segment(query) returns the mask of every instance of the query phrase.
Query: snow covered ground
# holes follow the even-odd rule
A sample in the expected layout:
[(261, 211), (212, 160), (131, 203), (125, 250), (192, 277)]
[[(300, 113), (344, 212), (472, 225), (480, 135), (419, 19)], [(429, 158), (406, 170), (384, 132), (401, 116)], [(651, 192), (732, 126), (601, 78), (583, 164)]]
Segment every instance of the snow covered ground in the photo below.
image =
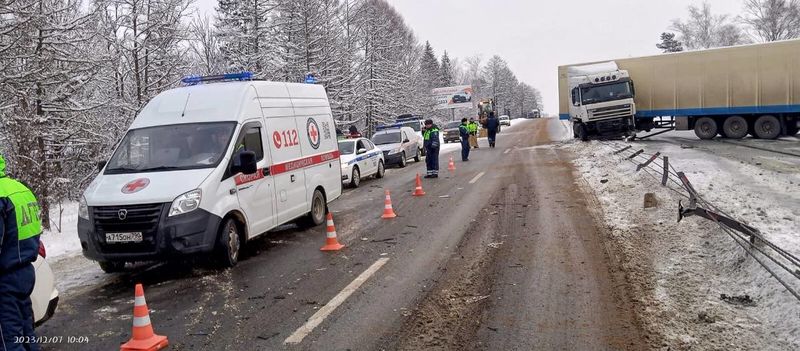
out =
[(74, 255), (81, 252), (80, 242), (77, 234), (78, 202), (68, 202), (63, 204), (63, 213), (60, 214), (61, 220), (61, 231), (59, 232), (57, 227), (60, 209), (57, 205), (51, 209), (50, 214), (51, 221), (57, 225), (50, 225), (52, 230), (46, 231), (42, 234), (41, 239), (47, 252), (47, 260), (52, 263), (64, 257)]
[[(759, 160), (770, 158), (781, 164), (797, 162), (788, 155), (784, 158), (750, 149), (734, 152), (735, 157), (704, 147), (683, 148), (680, 144), (655, 142), (633, 142), (631, 151), (614, 156), (615, 147), (596, 141), (585, 143), (573, 141), (569, 124), (553, 119), (550, 130), (556, 146), (573, 151), (582, 189), (596, 196), (597, 217), (606, 227), (630, 285), (633, 298), (640, 308), (640, 316), (646, 330), (654, 336), (652, 347), (665, 349), (776, 350), (800, 349), (800, 303), (714, 223), (694, 216), (676, 223), (679, 194), (660, 185), (660, 181), (643, 172), (636, 172), (636, 165), (622, 158), (641, 148), (648, 154), (659, 152), (667, 156), (678, 171), (683, 171), (702, 196), (733, 216), (759, 229), (765, 237), (795, 255), (800, 255), (800, 237), (797, 232), (800, 222), (800, 167), (770, 167)], [(750, 295), (755, 305), (731, 304), (721, 299), (722, 294), (733, 296)], [(654, 193), (659, 203), (657, 208), (643, 209), (643, 195), (648, 192)]]

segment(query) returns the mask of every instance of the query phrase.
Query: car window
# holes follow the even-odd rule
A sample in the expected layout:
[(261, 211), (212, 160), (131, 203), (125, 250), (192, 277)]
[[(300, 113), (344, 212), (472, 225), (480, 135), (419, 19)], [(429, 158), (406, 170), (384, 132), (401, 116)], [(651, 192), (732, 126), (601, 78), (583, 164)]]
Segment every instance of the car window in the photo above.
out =
[(371, 141), (378, 145), (391, 144), (400, 142), (400, 133), (394, 132), (385, 132), (387, 133), (382, 133), (374, 135)]
[(375, 147), (373, 143), (369, 140), (364, 140), (365, 145), (367, 150), (373, 150)]
[(356, 144), (356, 151), (357, 151), (363, 148), (364, 149), (366, 149), (366, 147), (363, 140), (358, 140)]
[(354, 148), (355, 142), (351, 141), (341, 141), (338, 143), (340, 154), (347, 155), (353, 154), (354, 152)]
[(237, 153), (241, 151), (251, 151), (255, 153), (258, 161), (262, 160), (264, 155), (261, 133), (261, 125), (258, 123), (250, 123), (245, 126), (242, 133), (237, 141), (236, 148), (233, 152)]

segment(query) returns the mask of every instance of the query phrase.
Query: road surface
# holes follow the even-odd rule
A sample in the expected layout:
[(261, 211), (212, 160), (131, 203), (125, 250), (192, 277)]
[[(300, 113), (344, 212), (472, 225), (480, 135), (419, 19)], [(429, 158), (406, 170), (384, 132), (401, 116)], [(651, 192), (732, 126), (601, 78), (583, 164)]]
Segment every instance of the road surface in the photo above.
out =
[[(549, 147), (548, 129), (553, 120), (539, 119), (516, 123), (498, 136), (498, 148), (489, 149), (484, 139), (468, 163), (456, 162), (457, 170), (452, 174), (446, 171), (449, 156), (460, 159), (457, 148), (441, 155), (442, 178), (423, 182), (426, 197), (411, 197), (415, 173), (424, 173), (424, 162), (389, 171), (384, 179), (363, 181), (361, 188), (349, 190), (331, 206), (340, 240), (348, 246), (340, 252), (319, 252), (325, 237), (325, 226), (303, 231), (290, 226), (251, 242), (237, 267), (221, 271), (203, 260), (136, 267), (129, 271), (76, 282), (64, 293), (56, 315), (36, 331), (43, 336), (86, 336), (89, 344), (42, 344), (44, 350), (114, 350), (131, 336), (133, 284), (143, 282), (155, 332), (168, 336), (171, 350), (406, 350), (429, 349), (542, 350), (636, 350), (645, 348), (640, 328), (626, 296), (625, 282), (615, 266), (613, 250), (606, 246), (601, 232), (588, 213), (587, 200), (575, 184), (569, 152)], [(400, 217), (381, 221), (384, 188), (391, 190), (394, 208)], [(55, 267), (56, 271), (96, 275), (97, 269), (89, 263), (81, 263), (78, 268)]]

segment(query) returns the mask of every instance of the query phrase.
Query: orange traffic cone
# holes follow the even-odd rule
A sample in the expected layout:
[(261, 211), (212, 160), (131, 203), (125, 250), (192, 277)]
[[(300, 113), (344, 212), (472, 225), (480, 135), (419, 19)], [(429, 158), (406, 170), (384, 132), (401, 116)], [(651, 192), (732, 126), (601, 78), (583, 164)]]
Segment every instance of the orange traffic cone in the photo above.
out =
[(341, 249), (345, 246), (338, 242), (334, 223), (332, 214), (329, 212), (327, 215), (327, 223), (326, 244), (319, 250), (324, 251), (336, 251)]
[(456, 170), (455, 164), (454, 161), (453, 157), (451, 154), (449, 161), (448, 170), (451, 171), (451, 172)]
[(393, 210), (391, 200), (390, 193), (389, 189), (385, 190), (385, 206), (383, 214), (381, 218), (385, 219), (389, 219), (397, 217), (397, 216)]
[(420, 175), (419, 176), (419, 172), (416, 176), (416, 185), (414, 193), (411, 195), (416, 196), (421, 196), (425, 195), (425, 193), (422, 188), (422, 183)]
[(135, 289), (134, 317), (133, 318), (132, 337), (129, 341), (122, 345), (120, 351), (154, 351), (163, 349), (168, 346), (168, 342), (167, 337), (154, 334), (153, 328), (150, 321), (148, 308), (144, 296), (142, 284), (136, 284)]

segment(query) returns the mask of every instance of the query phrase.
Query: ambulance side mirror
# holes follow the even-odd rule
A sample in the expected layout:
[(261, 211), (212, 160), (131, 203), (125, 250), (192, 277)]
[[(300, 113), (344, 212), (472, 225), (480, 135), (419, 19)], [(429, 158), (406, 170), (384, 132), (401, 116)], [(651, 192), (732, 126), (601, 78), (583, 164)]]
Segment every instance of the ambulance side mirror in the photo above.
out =
[(97, 169), (98, 171), (102, 171), (105, 166), (107, 165), (107, 161), (106, 160), (102, 160), (97, 162)]
[(257, 161), (255, 152), (249, 151), (242, 151), (237, 153), (231, 170), (231, 173), (235, 174), (239, 173), (248, 174), (255, 174), (257, 171)]

